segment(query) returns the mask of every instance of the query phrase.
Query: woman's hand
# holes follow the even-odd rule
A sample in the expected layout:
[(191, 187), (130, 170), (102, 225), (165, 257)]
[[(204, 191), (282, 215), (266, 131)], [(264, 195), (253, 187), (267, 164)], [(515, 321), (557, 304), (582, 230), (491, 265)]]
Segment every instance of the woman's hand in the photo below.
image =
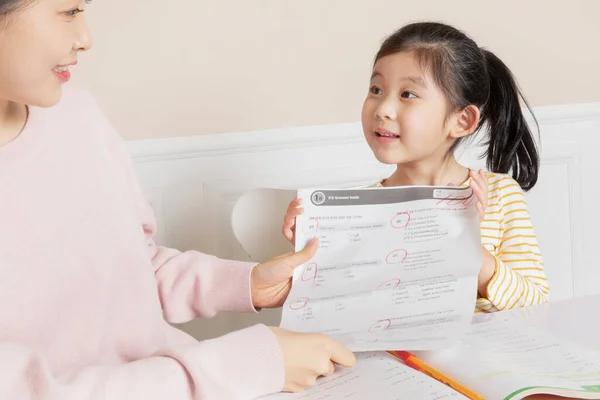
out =
[(288, 331), (278, 328), (270, 327), (277, 339), (282, 352), (285, 370), (285, 377), (284, 392), (298, 392), (314, 385), (318, 377), (331, 375), (335, 370), (336, 364), (346, 367), (352, 367), (355, 363), (356, 359), (353, 353), (328, 336), (315, 333), (304, 333)]
[(318, 241), (315, 237), (303, 250), (280, 256), (254, 267), (251, 273), (251, 289), (252, 301), (255, 308), (273, 308), (282, 306), (286, 299), (291, 289), (292, 279), (295, 268), (309, 261), (314, 255), (318, 248)]

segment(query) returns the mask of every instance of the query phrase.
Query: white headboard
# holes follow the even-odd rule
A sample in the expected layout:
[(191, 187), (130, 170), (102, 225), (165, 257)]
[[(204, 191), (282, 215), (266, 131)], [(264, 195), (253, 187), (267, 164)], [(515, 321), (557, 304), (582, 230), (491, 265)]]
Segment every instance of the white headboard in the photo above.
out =
[[(234, 237), (230, 222), (231, 211), (238, 196), (245, 191), (259, 187), (295, 188), (313, 186), (357, 186), (370, 183), (389, 174), (394, 169), (379, 164), (364, 141), (359, 123), (225, 134), (136, 141), (128, 143), (140, 181), (155, 211), (159, 226), (157, 242), (184, 250), (195, 249), (222, 257), (243, 260), (248, 259)], [(538, 185), (527, 195), (532, 216), (551, 286), (551, 301), (600, 292), (600, 264), (597, 260), (596, 250), (600, 245), (600, 217), (596, 204), (600, 191), (600, 102), (538, 108), (534, 110), (541, 129), (542, 168)], [(270, 324), (279, 323), (277, 310), (249, 316), (223, 315), (209, 321), (196, 321), (182, 327), (200, 339), (210, 337), (260, 321)], [(485, 166), (477, 157), (480, 149), (463, 153), (460, 158), (467, 165), (473, 167)]]

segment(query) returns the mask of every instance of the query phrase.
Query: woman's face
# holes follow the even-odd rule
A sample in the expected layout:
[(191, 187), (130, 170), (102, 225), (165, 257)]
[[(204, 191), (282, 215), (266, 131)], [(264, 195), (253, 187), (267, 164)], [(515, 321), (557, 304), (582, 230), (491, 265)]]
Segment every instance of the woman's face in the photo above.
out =
[(83, 13), (87, 1), (79, 0), (35, 0), (26, 4), (23, 8), (5, 17), (0, 23), (0, 101), (10, 101), (22, 104), (43, 107), (48, 107), (57, 103), (61, 95), (61, 85), (70, 79), (69, 67), (76, 64), (78, 53), (91, 47), (91, 36)]

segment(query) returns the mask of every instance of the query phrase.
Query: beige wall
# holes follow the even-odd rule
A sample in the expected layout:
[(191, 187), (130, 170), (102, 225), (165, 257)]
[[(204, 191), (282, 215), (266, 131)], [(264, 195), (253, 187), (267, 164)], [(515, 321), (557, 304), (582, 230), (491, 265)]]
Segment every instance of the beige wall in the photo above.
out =
[(469, 0), (206, 0), (103, 0), (90, 4), (88, 16), (95, 36), (95, 49), (82, 57), (76, 80), (88, 85), (121, 134), (127, 139), (219, 133), (291, 126), (327, 124), (359, 120), (361, 103), (366, 92), (372, 58), (384, 36), (409, 21), (420, 19), (444, 20), (468, 32), (482, 45), (496, 52), (513, 70), (532, 104), (539, 105), (600, 101), (600, 0), (509, 0), (499, 1)]

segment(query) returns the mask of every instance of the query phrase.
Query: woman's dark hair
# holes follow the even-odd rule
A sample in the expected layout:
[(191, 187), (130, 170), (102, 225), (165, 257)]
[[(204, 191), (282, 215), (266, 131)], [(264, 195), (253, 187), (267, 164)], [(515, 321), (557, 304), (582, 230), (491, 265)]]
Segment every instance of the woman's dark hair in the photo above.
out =
[[(448, 99), (451, 111), (459, 110), (471, 105), (478, 107), (481, 113), (480, 120), (475, 133), (486, 125), (489, 136), (487, 143), (487, 167), (490, 171), (500, 173), (512, 173), (514, 178), (525, 191), (530, 190), (537, 183), (539, 168), (539, 156), (533, 136), (522, 113), (519, 96), (531, 113), (530, 107), (521, 92), (510, 70), (501, 60), (488, 50), (482, 49), (467, 35), (455, 28), (441, 23), (429, 22), (408, 24), (397, 31), (385, 40), (375, 58), (375, 62), (386, 56), (401, 52), (412, 52), (423, 68), (430, 73), (434, 81), (444, 93)], [(452, 151), (461, 143), (460, 138), (453, 146)]]

